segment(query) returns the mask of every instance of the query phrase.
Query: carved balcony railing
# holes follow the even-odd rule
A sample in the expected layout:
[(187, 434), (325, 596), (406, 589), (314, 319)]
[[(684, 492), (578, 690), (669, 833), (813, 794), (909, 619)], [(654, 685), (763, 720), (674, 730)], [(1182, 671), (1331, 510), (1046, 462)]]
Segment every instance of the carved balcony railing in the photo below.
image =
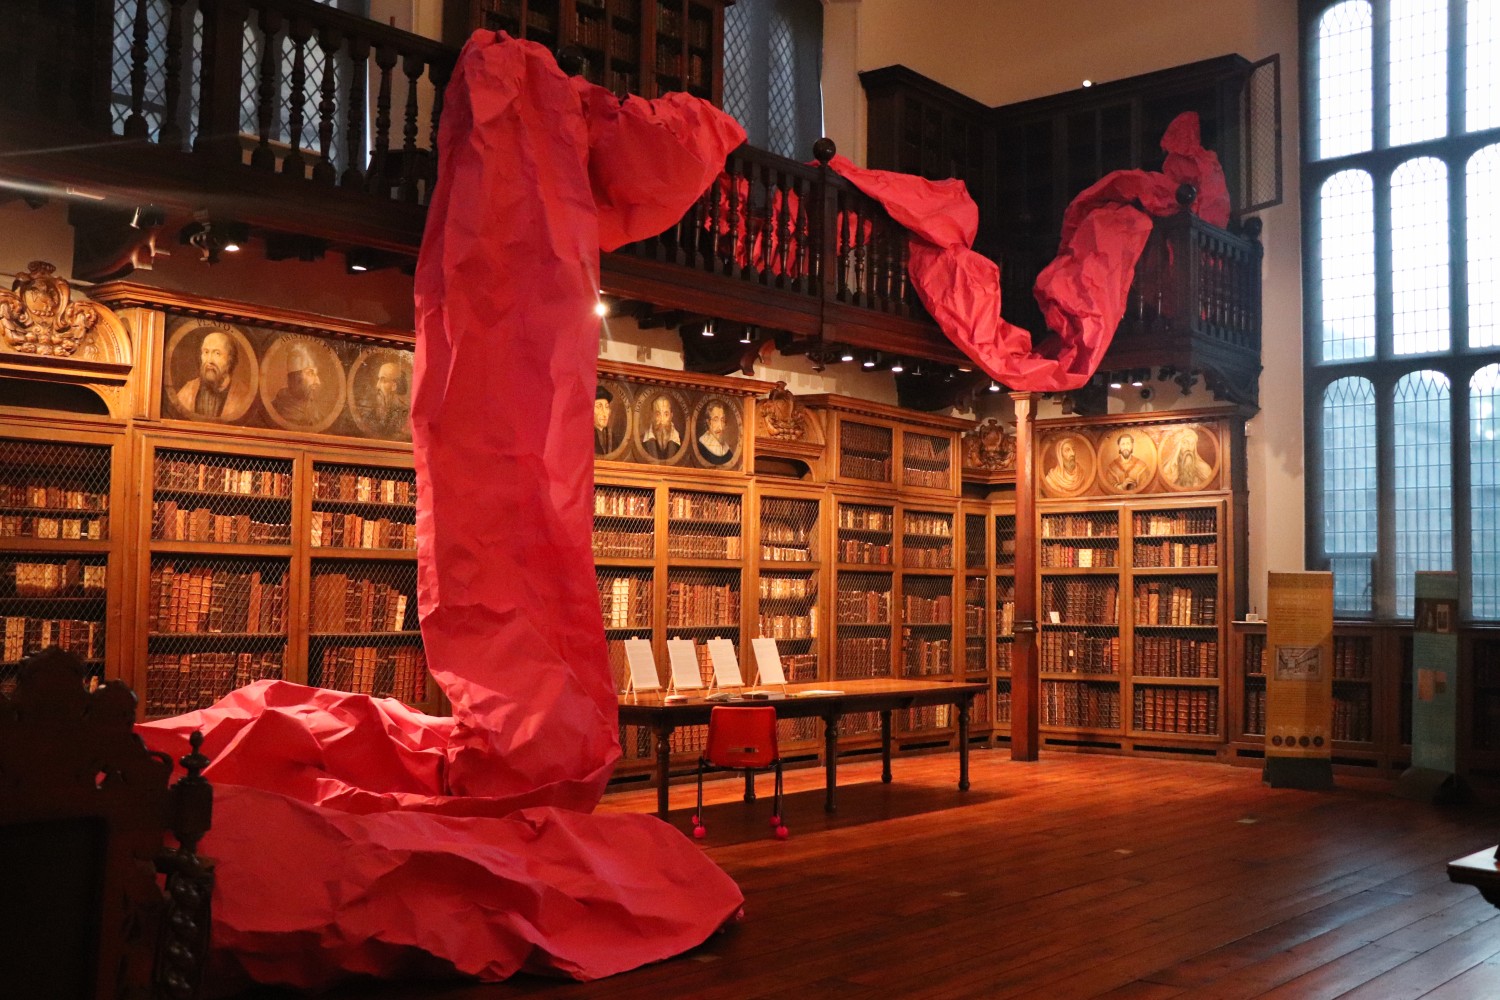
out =
[[(427, 39), (308, 0), (13, 0), (15, 15), (0, 39), (0, 149), (0, 183), (36, 194), (103, 199), (75, 204), (79, 254), (104, 261), (94, 273), (75, 265), (77, 276), (103, 278), (124, 258), (108, 241), (128, 241), (144, 202), (161, 210), (157, 227), (181, 225), (205, 214), (247, 226), (271, 256), (374, 249), (410, 263), (420, 243), (427, 199), (436, 175), (435, 139), (457, 51)], [(778, 346), (827, 356), (835, 345), (853, 345), (897, 355), (963, 362), (921, 307), (907, 278), (907, 234), (882, 208), (824, 165), (834, 150), (826, 142), (816, 163), (797, 162), (744, 145), (729, 156), (722, 177), (665, 233), (604, 256), (603, 277), (607, 292), (685, 316), (710, 316), (780, 332)], [(1212, 386), (1253, 380), (1259, 364), (1259, 245), (1183, 216), (1159, 223), (1138, 268), (1130, 307), (1107, 364), (1159, 365), (1208, 377)], [(1007, 318), (1039, 331), (1029, 285), (1055, 247), (1006, 247), (1002, 268)]]

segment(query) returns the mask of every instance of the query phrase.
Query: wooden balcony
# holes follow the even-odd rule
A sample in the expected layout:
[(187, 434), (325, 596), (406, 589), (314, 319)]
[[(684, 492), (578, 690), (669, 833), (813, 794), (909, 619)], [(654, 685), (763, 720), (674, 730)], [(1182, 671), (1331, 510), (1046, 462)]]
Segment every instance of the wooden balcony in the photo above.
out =
[[(148, 236), (198, 232), (194, 244), (208, 256), (230, 223), (263, 246), (268, 257), (309, 259), (333, 250), (411, 269), (437, 168), (434, 143), (456, 50), (307, 0), (133, 0), (117, 5), (109, 0), (21, 0), (0, 43), (0, 85), (9, 96), (0, 111), (0, 195), (67, 200), (77, 233), (74, 275), (99, 280), (128, 273)], [(746, 146), (731, 154), (720, 179), (675, 226), (659, 236), (604, 255), (604, 289), (647, 322), (685, 324), (707, 317), (753, 326), (783, 351), (830, 361), (843, 345), (956, 365), (964, 360), (921, 308), (906, 277), (906, 233), (873, 201), (819, 163), (800, 163)], [(1209, 386), (1243, 386), (1259, 369), (1259, 246), (1184, 218), (1159, 225), (1140, 267), (1131, 313), (1111, 353), (1130, 351), (1119, 367), (1150, 364), (1209, 375)], [(1033, 265), (1019, 261), (1002, 268), (1010, 286)]]

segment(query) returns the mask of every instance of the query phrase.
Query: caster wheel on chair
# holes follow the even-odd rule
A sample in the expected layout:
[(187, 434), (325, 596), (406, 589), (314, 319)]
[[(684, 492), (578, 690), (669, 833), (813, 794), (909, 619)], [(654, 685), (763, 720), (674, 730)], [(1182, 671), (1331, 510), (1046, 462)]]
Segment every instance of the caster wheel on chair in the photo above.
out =
[(789, 836), (789, 831), (787, 827), (783, 825), (778, 825), (775, 830), (775, 836), (780, 840), (786, 840)]
[(769, 824), (773, 829), (782, 825), (781, 817), (778, 815), (773, 815), (770, 819)]
[(706, 836), (706, 828), (702, 825), (695, 825), (693, 832), (694, 839), (704, 839)]

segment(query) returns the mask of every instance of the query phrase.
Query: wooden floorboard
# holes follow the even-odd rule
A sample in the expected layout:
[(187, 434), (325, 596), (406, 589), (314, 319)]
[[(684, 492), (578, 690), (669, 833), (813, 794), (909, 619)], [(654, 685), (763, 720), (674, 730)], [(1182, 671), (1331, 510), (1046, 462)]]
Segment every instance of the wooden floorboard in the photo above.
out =
[[(781, 843), (768, 836), (769, 800), (743, 803), (737, 778), (709, 783), (705, 852), (741, 884), (747, 917), (685, 956), (588, 985), (520, 976), (505, 984), (355, 982), (325, 996), (339, 1000), (497, 1000), (541, 996), (563, 1000), (866, 998), (1014, 998), (1142, 1000), (1376, 1000), (1493, 1000), (1500, 995), (1500, 912), (1445, 877), (1445, 864), (1500, 839), (1500, 810), (1488, 806), (1434, 807), (1393, 797), (1380, 779), (1340, 776), (1332, 792), (1268, 789), (1256, 770), (1199, 762), (1052, 753), (1022, 765), (999, 750), (974, 753), (970, 793), (954, 789), (956, 761), (950, 753), (897, 760), (894, 784), (880, 783), (878, 760), (841, 765), (838, 814), (822, 811), (822, 771), (810, 769), (789, 773), (786, 815), (793, 837)], [(603, 811), (651, 811), (655, 791), (641, 788), (607, 795)], [(676, 787), (672, 823), (686, 830), (692, 789)], [(259, 989), (240, 994), (244, 1000), (286, 998), (288, 991)]]

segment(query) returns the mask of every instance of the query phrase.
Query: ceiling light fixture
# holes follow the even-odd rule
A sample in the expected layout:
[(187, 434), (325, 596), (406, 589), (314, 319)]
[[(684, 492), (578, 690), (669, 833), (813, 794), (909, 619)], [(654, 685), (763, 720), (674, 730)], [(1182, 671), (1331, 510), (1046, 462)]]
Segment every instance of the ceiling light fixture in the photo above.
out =
[(747, 325), (744, 329), (739, 341), (742, 344), (753, 344), (753, 339), (752, 333), (754, 327)]
[(598, 317), (603, 318), (609, 316), (610, 307), (605, 301), (601, 300), (594, 305), (594, 314)]
[(706, 320), (701, 333), (702, 337), (707, 338), (711, 338), (715, 337), (714, 322), (711, 318)]
[(900, 359), (897, 359), (892, 362), (890, 369), (891, 372), (898, 374), (902, 373), (905, 369)]
[(873, 352), (866, 354), (862, 362), (862, 367), (866, 369), (873, 369), (877, 363), (877, 355)]
[(1001, 387), (996, 380), (992, 379), (988, 387), (988, 391), (993, 392), (999, 392)]
[(846, 347), (841, 350), (840, 359), (843, 362), (851, 362), (855, 360), (855, 356), (852, 349)]

